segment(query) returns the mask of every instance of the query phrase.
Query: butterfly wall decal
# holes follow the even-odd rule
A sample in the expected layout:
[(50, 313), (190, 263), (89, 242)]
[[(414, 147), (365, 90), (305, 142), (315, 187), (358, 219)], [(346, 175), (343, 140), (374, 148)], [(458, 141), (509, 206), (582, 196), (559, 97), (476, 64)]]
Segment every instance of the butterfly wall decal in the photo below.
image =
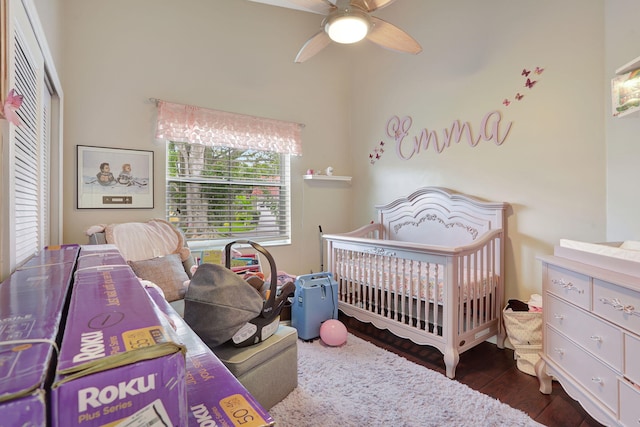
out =
[(20, 95), (15, 92), (15, 89), (11, 89), (7, 97), (2, 106), (2, 110), (0, 113), (5, 119), (17, 126), (21, 126), (21, 122), (16, 112), (20, 108), (23, 101), (23, 95)]
[(385, 144), (384, 141), (380, 141), (378, 144), (369, 155), (370, 162), (373, 166), (377, 160), (379, 160), (384, 152), (384, 148), (383, 148)]
[[(537, 66), (532, 69), (523, 68), (521, 74), (525, 79), (525, 87), (531, 89), (539, 80), (532, 80), (529, 76), (533, 73), (536, 75), (540, 75), (545, 69), (541, 67)], [(518, 101), (522, 100), (524, 97), (523, 93), (517, 92), (514, 96), (515, 100)], [(502, 102), (503, 105), (508, 107), (512, 102), (510, 98), (505, 98)]]

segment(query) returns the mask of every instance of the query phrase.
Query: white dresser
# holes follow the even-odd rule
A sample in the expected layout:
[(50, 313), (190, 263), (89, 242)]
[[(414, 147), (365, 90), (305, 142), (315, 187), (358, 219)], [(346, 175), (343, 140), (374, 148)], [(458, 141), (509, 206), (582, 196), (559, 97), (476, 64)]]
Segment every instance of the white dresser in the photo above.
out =
[(606, 425), (640, 426), (640, 263), (618, 260), (592, 254), (586, 254), (557, 247), (554, 256), (539, 257), (542, 264), (544, 318), (543, 331), (543, 352), (536, 368), (541, 393), (551, 394), (551, 377), (558, 380), (568, 394), (579, 402), (592, 417)]

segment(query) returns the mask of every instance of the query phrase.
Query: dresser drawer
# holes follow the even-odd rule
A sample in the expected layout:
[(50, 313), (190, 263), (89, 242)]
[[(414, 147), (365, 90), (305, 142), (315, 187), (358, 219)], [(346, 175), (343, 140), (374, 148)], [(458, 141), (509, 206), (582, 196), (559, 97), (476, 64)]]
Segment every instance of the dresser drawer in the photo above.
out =
[(547, 324), (551, 325), (597, 357), (609, 364), (615, 369), (622, 372), (623, 368), (623, 334), (621, 330), (602, 320), (548, 293), (544, 306)]
[(619, 419), (622, 425), (627, 426), (635, 426), (640, 425), (640, 389), (635, 387), (627, 381), (620, 379), (619, 384), (620, 388), (619, 392), (620, 396), (620, 408)]
[(591, 308), (591, 281), (590, 277), (576, 272), (552, 265), (548, 265), (547, 283), (545, 289), (550, 292), (588, 310)]
[(553, 327), (546, 325), (546, 345), (545, 352), (549, 358), (567, 372), (610, 410), (614, 413), (618, 413), (618, 381), (619, 375), (605, 364), (558, 332)]
[(635, 333), (640, 333), (640, 293), (611, 283), (596, 279), (593, 288), (594, 295), (593, 306), (593, 311), (601, 316), (626, 329)]
[(640, 384), (640, 341), (637, 337), (626, 334), (624, 338), (625, 342), (624, 372), (625, 376), (637, 384)]

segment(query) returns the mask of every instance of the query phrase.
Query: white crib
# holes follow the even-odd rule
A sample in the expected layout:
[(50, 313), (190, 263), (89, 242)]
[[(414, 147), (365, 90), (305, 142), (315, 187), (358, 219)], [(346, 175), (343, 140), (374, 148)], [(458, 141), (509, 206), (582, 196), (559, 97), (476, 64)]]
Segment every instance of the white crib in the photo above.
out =
[(339, 285), (339, 309), (346, 314), (419, 344), (433, 346), (443, 353), (447, 376), (454, 379), (460, 353), (493, 336), (497, 336), (497, 346), (503, 349), (505, 336), (501, 316), (503, 306), (504, 248), (507, 203), (486, 202), (442, 188), (428, 187), (385, 205), (376, 206), (379, 221), (348, 233), (323, 235), (327, 245), (327, 270), (333, 272)]

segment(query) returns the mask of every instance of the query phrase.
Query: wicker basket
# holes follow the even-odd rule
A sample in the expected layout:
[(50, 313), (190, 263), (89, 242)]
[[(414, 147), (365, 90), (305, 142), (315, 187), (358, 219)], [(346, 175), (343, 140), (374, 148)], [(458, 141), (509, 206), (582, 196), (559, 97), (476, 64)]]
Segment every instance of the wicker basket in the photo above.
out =
[(522, 311), (507, 311), (505, 307), (503, 311), (504, 323), (508, 338), (515, 350), (514, 355), (518, 369), (530, 375), (535, 375), (535, 365), (539, 359), (539, 354), (542, 350), (542, 322), (543, 324), (542, 312)]

